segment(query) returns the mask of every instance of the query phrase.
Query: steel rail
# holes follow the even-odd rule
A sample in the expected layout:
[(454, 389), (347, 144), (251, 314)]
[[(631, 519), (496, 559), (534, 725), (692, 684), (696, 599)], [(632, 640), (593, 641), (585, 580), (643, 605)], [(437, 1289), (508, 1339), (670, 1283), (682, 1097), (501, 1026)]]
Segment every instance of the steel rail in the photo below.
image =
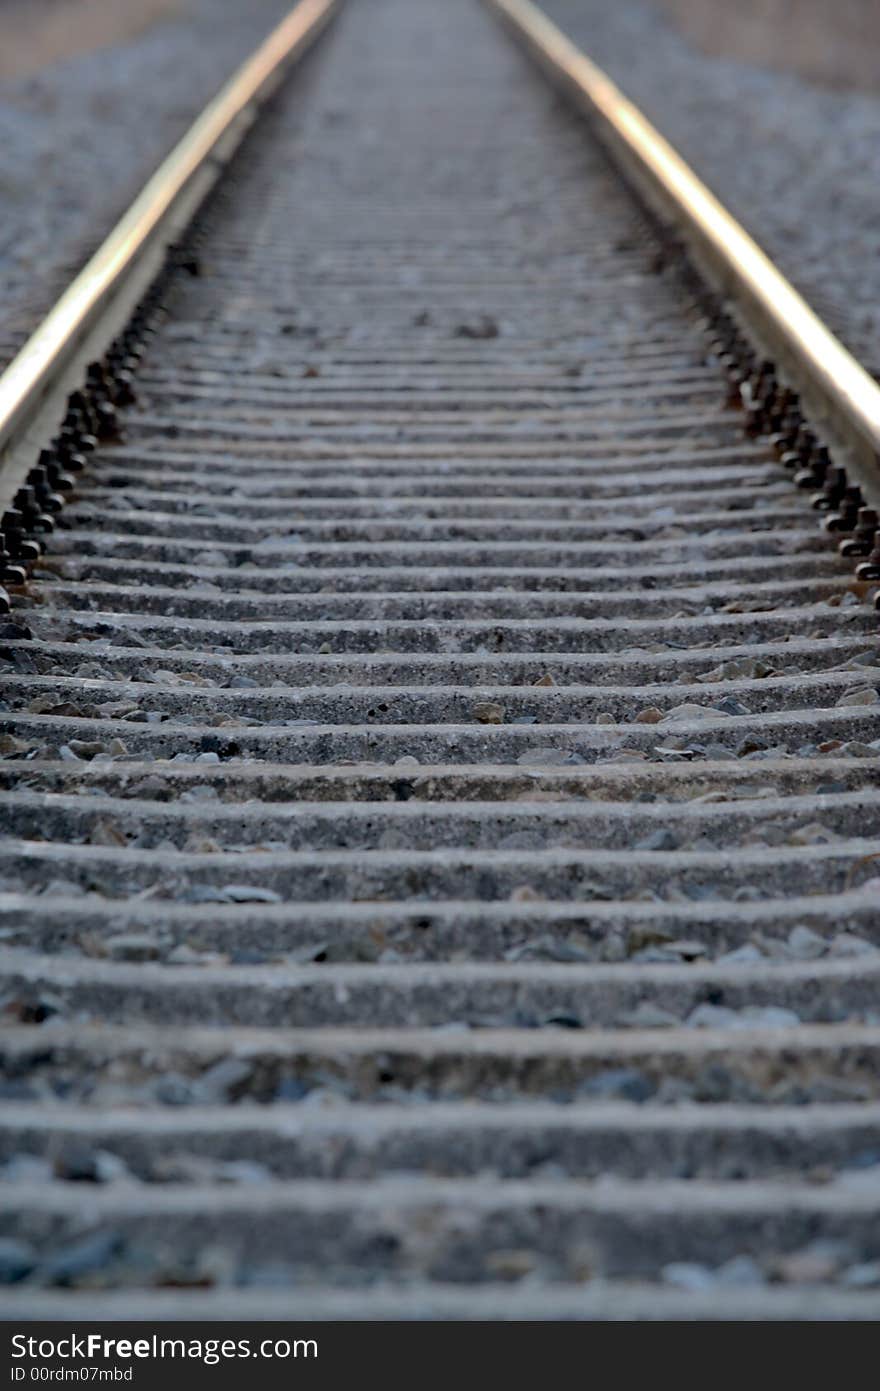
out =
[[(271, 95), (293, 62), (307, 50), (330, 19), (342, 0), (302, 0), (223, 86), (153, 174), (148, 183), (0, 377), (0, 468), (6, 465), (11, 450), (26, 429), (93, 326), (134, 269), (158, 244), (163, 254), (179, 229), (181, 210), (187, 219), (218, 177), (267, 98)], [(4, 477), (5, 492), (14, 481)]]
[(800, 392), (815, 424), (829, 431), (865, 490), (877, 499), (880, 488), (880, 387), (825, 325), (752, 238), (615, 83), (530, 0), (486, 0), (531, 55), (589, 117), (601, 139), (621, 161), (654, 211), (684, 237), (701, 270), (716, 288), (733, 299), (746, 326)]

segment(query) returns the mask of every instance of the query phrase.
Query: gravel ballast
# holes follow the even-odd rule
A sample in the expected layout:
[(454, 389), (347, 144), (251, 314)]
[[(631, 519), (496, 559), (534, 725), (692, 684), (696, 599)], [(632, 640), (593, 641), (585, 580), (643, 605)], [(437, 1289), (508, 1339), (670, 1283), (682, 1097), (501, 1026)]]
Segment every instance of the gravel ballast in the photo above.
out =
[[(231, 5), (219, 0), (190, 0), (126, 41), (100, 47), (33, 72), (32, 20), (28, 22), (27, 75), (0, 81), (0, 200), (4, 209), (0, 237), (0, 303), (4, 309), (0, 334), (0, 366), (6, 363), (90, 252), (95, 249), (146, 179), (210, 97), (290, 8), (289, 0), (248, 0), (247, 4)], [(3, 36), (7, 59), (16, 39), (12, 20)], [(131, 0), (132, 30), (141, 23)], [(48, 20), (55, 6), (46, 6)]]

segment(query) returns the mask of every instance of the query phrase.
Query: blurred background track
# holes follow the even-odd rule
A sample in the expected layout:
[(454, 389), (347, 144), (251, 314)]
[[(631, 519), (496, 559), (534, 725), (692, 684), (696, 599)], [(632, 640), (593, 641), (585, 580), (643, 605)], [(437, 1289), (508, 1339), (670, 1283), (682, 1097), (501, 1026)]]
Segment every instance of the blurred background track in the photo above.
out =
[[(645, 110), (874, 374), (880, 373), (880, 162), (880, 8), (870, 0), (745, 0), (735, 6), (712, 0), (548, 0), (547, 11)], [(0, 195), (4, 212), (0, 240), (0, 365), (9, 358), (215, 88), (288, 8), (286, 0), (122, 0), (0, 0)]]

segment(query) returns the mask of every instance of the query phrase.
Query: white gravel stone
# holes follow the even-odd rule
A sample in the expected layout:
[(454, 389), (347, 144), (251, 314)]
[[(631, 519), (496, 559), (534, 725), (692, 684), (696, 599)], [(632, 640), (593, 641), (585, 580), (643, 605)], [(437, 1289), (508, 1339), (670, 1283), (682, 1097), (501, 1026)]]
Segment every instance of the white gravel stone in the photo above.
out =
[(870, 687), (848, 691), (836, 701), (837, 706), (868, 705), (880, 702), (880, 696), (875, 688)]

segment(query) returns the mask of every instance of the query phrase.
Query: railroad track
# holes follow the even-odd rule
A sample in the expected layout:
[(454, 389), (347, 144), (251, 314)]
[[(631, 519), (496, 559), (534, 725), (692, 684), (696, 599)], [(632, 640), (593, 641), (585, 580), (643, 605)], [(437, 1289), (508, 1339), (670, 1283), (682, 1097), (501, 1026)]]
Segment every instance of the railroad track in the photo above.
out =
[[(869, 397), (827, 407), (829, 434), (803, 413), (792, 382), (816, 390), (814, 363), (787, 340), (793, 378), (760, 367), (734, 286), (727, 304), (681, 260), (681, 228), (670, 237), (489, 12), (469, 0), (353, 0), (237, 156), (132, 321), (69, 407), (61, 440), (6, 521), (11, 612), (4, 621), (2, 917), (2, 1312), (129, 1317), (874, 1318), (880, 1309), (880, 1016), (877, 626), (866, 556), (872, 545)], [(533, 48), (548, 33), (518, 0), (499, 2)], [(117, 285), (88, 333), (130, 313)]]

